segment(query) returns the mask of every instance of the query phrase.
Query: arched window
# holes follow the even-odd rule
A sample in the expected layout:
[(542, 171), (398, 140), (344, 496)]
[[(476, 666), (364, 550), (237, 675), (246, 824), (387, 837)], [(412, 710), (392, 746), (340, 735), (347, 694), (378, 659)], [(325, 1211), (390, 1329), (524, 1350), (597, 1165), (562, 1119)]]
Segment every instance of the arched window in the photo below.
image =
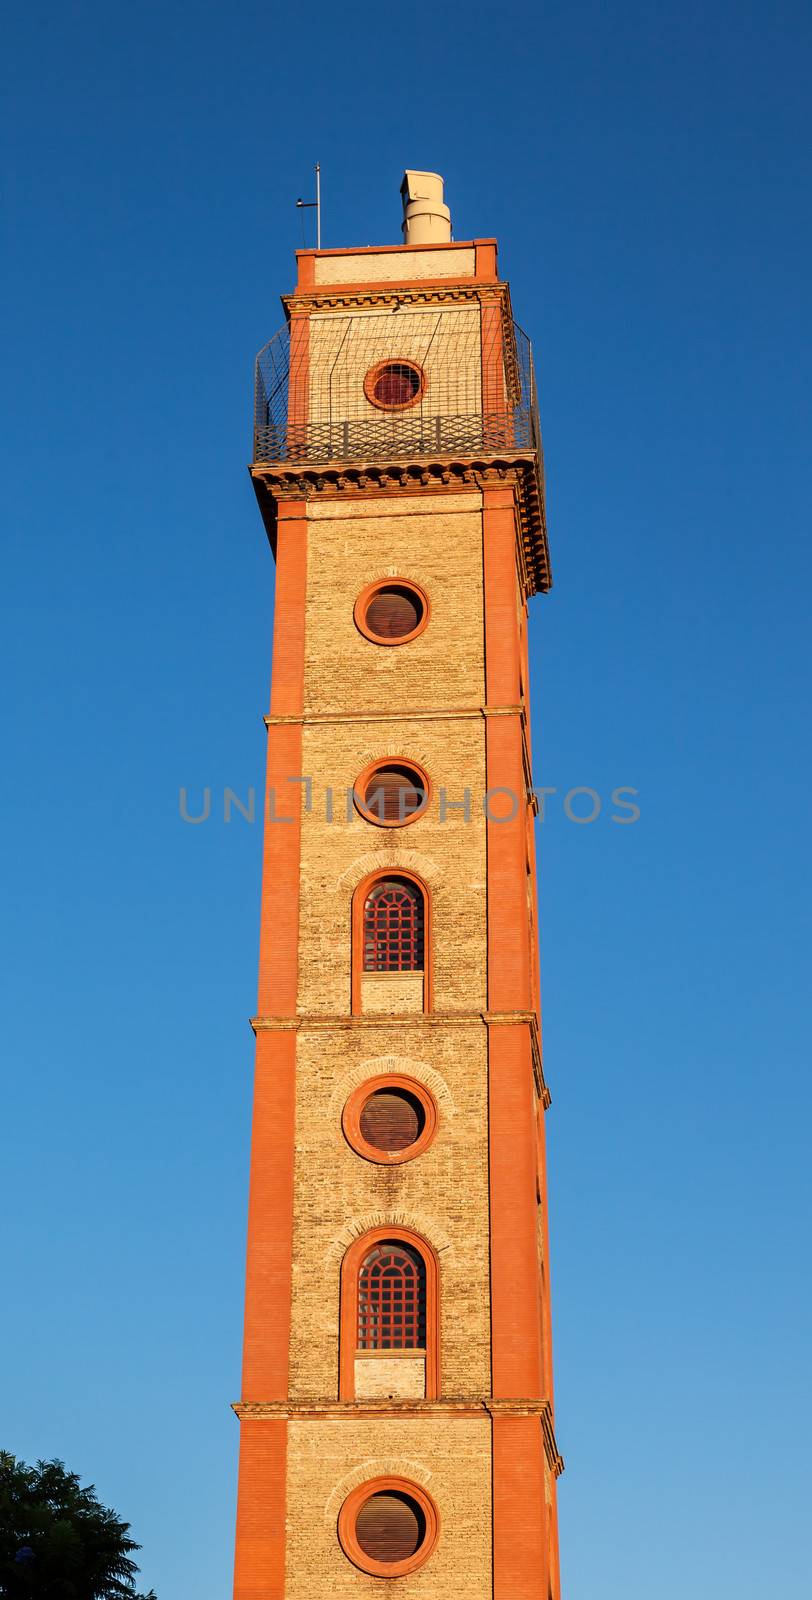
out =
[(404, 879), (393, 878), (379, 881), (372, 886), (365, 898), (363, 937), (364, 953), (363, 965), (366, 972), (419, 971), (423, 969), (424, 939), (423, 896), (415, 885)]
[(431, 900), (427, 887), (414, 873), (396, 868), (392, 873), (374, 872), (356, 884), (352, 901), (352, 960), (351, 1007), (354, 1015), (370, 1012), (395, 1015), (407, 1012), (430, 1012), (433, 1006)]
[(363, 1234), (347, 1249), (341, 1271), (340, 1360), (340, 1397), (344, 1399), (386, 1397), (437, 1399), (439, 1392), (439, 1269), (436, 1254), (424, 1238), (408, 1229), (382, 1225)]
[(358, 1287), (358, 1350), (424, 1349), (426, 1333), (426, 1284), (425, 1263), (417, 1250), (396, 1240), (385, 1240), (375, 1245), (361, 1263)]

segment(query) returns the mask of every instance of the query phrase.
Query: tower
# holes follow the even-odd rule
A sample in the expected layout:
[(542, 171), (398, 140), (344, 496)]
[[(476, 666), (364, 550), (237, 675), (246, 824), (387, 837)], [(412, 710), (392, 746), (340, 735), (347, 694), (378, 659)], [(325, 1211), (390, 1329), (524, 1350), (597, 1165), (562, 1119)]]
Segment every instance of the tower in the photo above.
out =
[(493, 239), (454, 242), (437, 175), (406, 172), (402, 245), (301, 252), (285, 326), (257, 358), (253, 482), (277, 565), (267, 782), (242, 1399), (235, 1600), (341, 1600), (395, 1593), (404, 1600), (559, 1600), (555, 1482), (561, 1468), (553, 1427), (544, 1122), (548, 1098), (541, 1058), (527, 639), (528, 599), (550, 586), (541, 447), (529, 341), (514, 322)]

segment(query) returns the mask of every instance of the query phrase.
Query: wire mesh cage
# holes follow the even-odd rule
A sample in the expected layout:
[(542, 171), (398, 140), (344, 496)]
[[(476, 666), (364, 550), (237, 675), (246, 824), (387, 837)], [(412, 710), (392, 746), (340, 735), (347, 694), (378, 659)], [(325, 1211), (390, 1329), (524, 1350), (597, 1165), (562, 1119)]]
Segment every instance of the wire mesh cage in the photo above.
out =
[[(378, 309), (352, 314), (317, 314), (283, 327), (260, 352), (256, 361), (254, 462), (313, 463), (400, 460), (431, 454), (492, 454), (512, 450), (541, 451), (531, 344), (522, 330), (493, 307), (482, 317), (479, 306)], [(400, 391), (393, 387), (392, 373), (400, 374)], [(396, 405), (379, 397), (397, 393)]]

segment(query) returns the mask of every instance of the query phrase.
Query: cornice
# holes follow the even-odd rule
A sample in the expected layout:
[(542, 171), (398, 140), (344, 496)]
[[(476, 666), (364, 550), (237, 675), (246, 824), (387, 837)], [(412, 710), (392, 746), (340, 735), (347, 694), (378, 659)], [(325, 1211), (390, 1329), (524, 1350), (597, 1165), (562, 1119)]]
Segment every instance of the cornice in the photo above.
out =
[(524, 717), (523, 706), (497, 706), (478, 705), (467, 707), (441, 708), (422, 708), (399, 711), (386, 711), (374, 709), (346, 712), (319, 712), (292, 714), (264, 715), (263, 720), (266, 727), (292, 725), (360, 723), (387, 723), (391, 722), (477, 720), (493, 717)]
[(554, 1430), (552, 1409), (548, 1401), (541, 1417), (545, 1448), (545, 1452), (549, 1466), (556, 1478), (560, 1477), (564, 1470), (564, 1461), (558, 1449)]
[(536, 1091), (545, 1111), (551, 1107), (552, 1097), (544, 1075), (538, 1014), (532, 1010), (497, 1012), (485, 1010), (357, 1015), (335, 1014), (320, 1015), (312, 1014), (284, 1015), (259, 1014), (248, 1019), (255, 1036), (262, 1032), (326, 1032), (404, 1028), (434, 1029), (444, 1027), (474, 1027), (527, 1026), (530, 1031), (532, 1065)]
[(520, 1025), (532, 1027), (537, 1021), (536, 1013), (531, 1010), (496, 1012), (485, 1010), (462, 1010), (458, 1011), (411, 1012), (394, 1014), (351, 1015), (302, 1013), (294, 1015), (260, 1014), (249, 1019), (253, 1031), (296, 1031), (392, 1028), (407, 1025), (426, 1028), (448, 1025), (466, 1025), (482, 1024), (489, 1026)]
[(360, 1420), (390, 1418), (422, 1420), (437, 1417), (468, 1419), (486, 1416), (495, 1419), (539, 1416), (541, 1424), (546, 1458), (551, 1471), (558, 1477), (564, 1471), (564, 1463), (557, 1446), (550, 1403), (547, 1399), (486, 1397), (482, 1399), (399, 1400), (383, 1399), (336, 1401), (326, 1399), (234, 1402), (231, 1407), (240, 1420)]
[(516, 502), (520, 556), (524, 581), (529, 595), (550, 590), (552, 582), (540, 466), (536, 452), (506, 452), (493, 460), (475, 456), (424, 456), (417, 460), (344, 463), (255, 462), (249, 469), (270, 542), (275, 545), (276, 509), (278, 500), (380, 497), (386, 494), (441, 492), (503, 483), (513, 485)]
[(552, 1103), (552, 1096), (544, 1075), (540, 1025), (538, 1016), (534, 1011), (530, 1016), (531, 1046), (533, 1061), (533, 1066), (537, 1092), (545, 1110), (549, 1109)]
[(378, 284), (323, 285), (281, 296), (282, 304), (287, 316), (324, 312), (376, 308), (404, 308), (417, 305), (455, 304), (502, 304), (506, 314), (510, 314), (510, 293), (508, 284), (502, 281), (486, 282), (471, 279), (456, 281), (447, 279), (407, 281), (403, 283), (385, 282)]

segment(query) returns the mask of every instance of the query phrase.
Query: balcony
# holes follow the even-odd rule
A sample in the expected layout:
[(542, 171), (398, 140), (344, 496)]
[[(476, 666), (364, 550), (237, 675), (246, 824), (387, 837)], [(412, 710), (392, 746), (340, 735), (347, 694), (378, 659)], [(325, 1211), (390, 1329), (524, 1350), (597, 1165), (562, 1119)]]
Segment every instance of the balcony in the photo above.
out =
[(258, 422), (254, 433), (254, 462), (309, 464), (412, 461), (427, 456), (489, 457), (515, 451), (536, 452), (540, 449), (536, 419), (532, 411), (519, 408), (466, 415), (432, 412), (428, 405), (415, 416), (346, 418), (300, 423), (286, 420)]
[[(502, 317), (492, 323), (484, 340), (478, 306), (474, 312), (452, 310), (325, 318), (283, 327), (260, 351), (256, 363), (252, 477), (272, 540), (274, 516), (273, 498), (298, 486), (308, 493), (330, 488), (393, 482), (482, 481), (509, 474), (517, 484), (530, 592), (551, 586), (545, 520), (543, 456), (530, 340), (514, 322)], [(417, 364), (426, 377), (419, 401), (399, 411), (376, 410), (364, 394), (364, 376), (375, 364), (403, 358)]]

